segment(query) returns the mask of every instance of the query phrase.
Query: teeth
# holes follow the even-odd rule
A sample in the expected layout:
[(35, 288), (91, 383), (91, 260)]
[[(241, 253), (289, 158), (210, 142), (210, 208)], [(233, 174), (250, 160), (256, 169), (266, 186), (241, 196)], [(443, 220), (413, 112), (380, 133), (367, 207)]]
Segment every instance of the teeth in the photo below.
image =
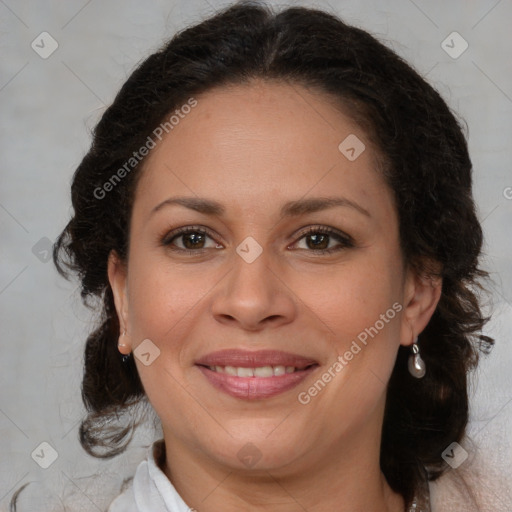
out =
[(240, 377), (252, 377), (254, 376), (254, 372), (252, 368), (248, 368), (238, 367), (237, 370), (237, 376)]
[(274, 375), (277, 376), (283, 375), (287, 372), (285, 372), (285, 367), (283, 366), (277, 366), (275, 367), (274, 368)]
[(297, 371), (294, 366), (288, 366), (278, 365), (276, 366), (266, 366), (254, 368), (238, 367), (228, 366), (224, 367), (220, 366), (210, 366), (209, 369), (219, 373), (225, 373), (232, 376), (245, 377), (261, 377), (265, 378), (287, 374)]
[[(233, 376), (237, 376), (237, 369), (234, 367), (230, 366), (226, 366), (224, 369), (226, 373)], [(216, 367), (216, 371), (222, 371), (222, 368), (220, 367)], [(220, 370), (217, 369), (220, 368)]]
[(265, 366), (263, 367), (259, 367), (254, 369), (254, 376), (259, 377), (272, 377), (274, 374), (274, 369), (270, 366)]

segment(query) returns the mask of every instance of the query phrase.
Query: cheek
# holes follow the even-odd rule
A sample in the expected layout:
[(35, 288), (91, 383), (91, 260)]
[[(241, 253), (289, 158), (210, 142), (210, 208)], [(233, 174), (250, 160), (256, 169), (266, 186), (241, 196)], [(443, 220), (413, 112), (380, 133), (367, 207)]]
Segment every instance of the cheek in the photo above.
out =
[[(389, 379), (393, 369), (400, 338), (401, 284), (402, 280), (401, 261), (399, 254), (376, 249), (333, 269), (331, 273), (302, 279), (298, 294), (305, 298), (306, 310), (314, 310), (317, 324), (328, 326), (331, 353), (329, 365), (336, 377), (325, 396), (325, 400), (338, 404), (338, 396), (345, 396), (349, 402), (368, 405), (364, 410), (372, 409), (377, 399), (385, 392), (385, 384)], [(337, 360), (342, 366), (337, 366), (338, 372), (332, 366)]]
[[(338, 339), (346, 341), (355, 338), (358, 334), (376, 323), (401, 298), (400, 285), (402, 277), (400, 268), (393, 260), (400, 261), (392, 257), (384, 258), (383, 252), (375, 255), (369, 254), (362, 257), (356, 257), (342, 265), (330, 267), (323, 272), (312, 275), (303, 272), (293, 286), (294, 291), (315, 315), (319, 319), (335, 334)], [(393, 318), (395, 322), (386, 322), (386, 330), (392, 323), (396, 325), (396, 310), (392, 309), (386, 319)]]
[(137, 255), (130, 260), (128, 272), (129, 314), (133, 347), (134, 351), (143, 340), (149, 339), (158, 349), (153, 349), (158, 356), (147, 366), (140, 360), (136, 359), (137, 369), (147, 396), (161, 417), (169, 407), (178, 407), (181, 402), (188, 404), (189, 396), (180, 394), (180, 386), (176, 384), (183, 380), (182, 369), (179, 362), (183, 348), (190, 336), (193, 326), (194, 307), (205, 293), (205, 284), (200, 280), (190, 279), (186, 272), (169, 269), (168, 262), (148, 257), (144, 260)]
[(154, 340), (157, 345), (166, 338), (166, 334), (184, 319), (198, 301), (207, 292), (207, 284), (205, 280), (195, 279), (186, 272), (171, 268), (168, 262), (158, 258), (145, 259), (134, 257), (131, 261), (128, 271), (129, 315), (133, 333), (135, 337), (134, 342), (147, 338)]
[[(338, 268), (328, 276), (318, 276), (314, 279), (303, 279), (299, 293), (309, 310), (313, 310), (319, 325), (324, 324), (328, 326), (332, 343), (332, 352), (325, 373), (331, 368), (331, 374), (325, 376), (330, 382), (321, 394), (323, 398), (318, 401), (318, 416), (325, 418), (328, 409), (330, 418), (325, 420), (330, 426), (340, 425), (349, 420), (357, 423), (363, 420), (385, 393), (386, 385), (393, 369), (400, 338), (401, 298), (401, 260), (390, 252), (388, 258), (376, 252), (372, 257), (358, 259)], [(357, 408), (347, 415), (346, 403), (357, 404)], [(333, 403), (327, 409), (324, 403)], [(343, 404), (339, 399), (340, 395), (344, 397)]]

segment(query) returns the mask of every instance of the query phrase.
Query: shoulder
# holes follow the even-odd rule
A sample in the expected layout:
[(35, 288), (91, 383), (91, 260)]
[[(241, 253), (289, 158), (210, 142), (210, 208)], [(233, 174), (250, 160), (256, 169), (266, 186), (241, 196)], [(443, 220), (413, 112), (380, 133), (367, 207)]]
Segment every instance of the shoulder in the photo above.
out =
[(161, 466), (165, 456), (165, 448), (164, 439), (153, 442), (152, 446), (148, 447), (146, 459), (139, 463), (134, 476), (126, 489), (111, 502), (107, 512), (153, 512), (165, 510), (171, 512), (190, 512), (190, 508), (186, 504), (162, 470)]
[(140, 512), (136, 505), (135, 498), (133, 489), (133, 485), (131, 482), (126, 489), (118, 496), (112, 501), (106, 512)]
[(430, 483), (431, 507), (432, 512), (484, 512), (491, 511), (512, 510), (512, 499), (502, 475), (486, 466), (482, 460), (474, 460), (466, 467), (462, 466), (457, 469), (451, 469), (436, 480)]
[(481, 512), (474, 491), (467, 480), (455, 471), (449, 471), (430, 484), (431, 504), (432, 512)]

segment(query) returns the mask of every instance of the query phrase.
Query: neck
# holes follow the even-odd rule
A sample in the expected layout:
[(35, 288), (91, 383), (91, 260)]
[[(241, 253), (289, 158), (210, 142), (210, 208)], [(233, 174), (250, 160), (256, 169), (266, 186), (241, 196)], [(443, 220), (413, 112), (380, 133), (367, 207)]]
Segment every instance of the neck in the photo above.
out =
[(357, 511), (388, 512), (404, 512), (404, 499), (389, 487), (379, 467), (380, 441), (380, 425), (373, 422), (348, 438), (338, 439), (336, 446), (331, 443), (301, 457), (289, 465), (261, 470), (240, 470), (220, 464), (177, 441), (170, 435), (165, 435), (166, 457), (163, 470), (180, 495), (189, 506), (201, 512), (216, 512), (220, 510), (227, 512), (260, 512), (267, 511), (294, 512), (306, 510), (310, 512), (353, 512)]

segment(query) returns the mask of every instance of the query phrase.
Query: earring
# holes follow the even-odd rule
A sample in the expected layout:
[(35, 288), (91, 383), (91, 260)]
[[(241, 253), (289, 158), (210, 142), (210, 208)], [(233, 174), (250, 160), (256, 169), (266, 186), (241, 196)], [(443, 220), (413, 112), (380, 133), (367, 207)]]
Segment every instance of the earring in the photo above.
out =
[[(129, 346), (127, 344), (118, 342), (118, 348), (121, 353), (121, 350), (119, 349), (124, 348)], [(124, 329), (122, 334), (121, 334), (120, 338), (126, 336), (126, 329)]]
[(418, 344), (418, 337), (416, 337), (413, 342), (411, 349), (413, 353), (409, 356), (408, 365), (408, 370), (412, 376), (419, 379), (424, 377), (426, 372), (426, 368), (425, 363), (421, 357)]

